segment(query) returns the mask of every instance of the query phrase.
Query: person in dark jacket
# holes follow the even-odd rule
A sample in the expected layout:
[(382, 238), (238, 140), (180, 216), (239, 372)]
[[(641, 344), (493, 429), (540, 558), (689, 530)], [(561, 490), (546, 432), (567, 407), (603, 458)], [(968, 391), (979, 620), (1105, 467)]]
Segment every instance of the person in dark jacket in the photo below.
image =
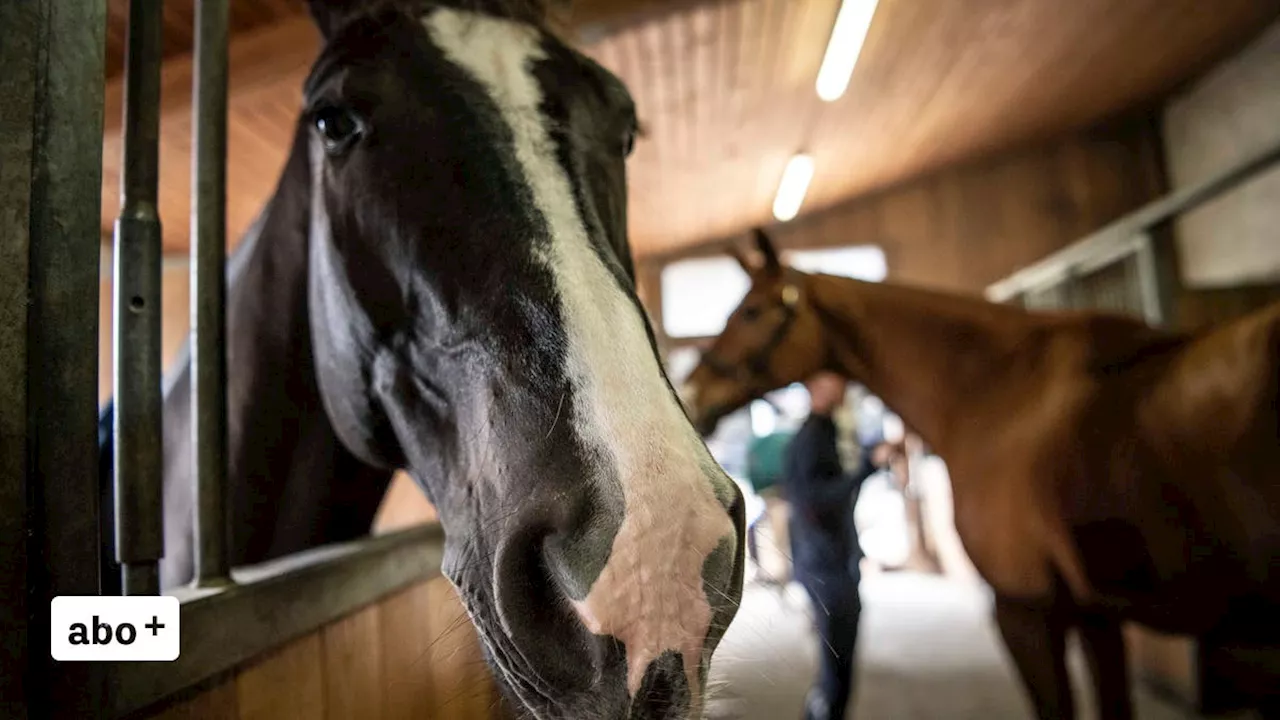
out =
[(806, 382), (810, 395), (810, 415), (791, 441), (788, 451), (783, 493), (791, 508), (790, 536), (795, 578), (811, 597), (816, 628), (819, 639), (819, 675), (805, 702), (805, 720), (843, 720), (853, 690), (855, 649), (861, 609), (859, 590), (861, 550), (853, 523), (853, 508), (862, 482), (877, 471), (877, 463), (887, 463), (888, 445), (864, 450), (861, 465), (852, 473), (844, 472), (837, 447), (837, 430), (831, 414), (844, 402), (848, 380), (834, 373), (821, 373)]

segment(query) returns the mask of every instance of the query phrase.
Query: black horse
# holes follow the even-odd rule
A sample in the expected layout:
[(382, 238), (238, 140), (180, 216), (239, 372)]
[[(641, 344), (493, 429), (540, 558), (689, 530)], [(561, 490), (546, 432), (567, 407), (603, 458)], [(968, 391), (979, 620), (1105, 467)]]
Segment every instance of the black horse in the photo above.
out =
[[(311, 2), (326, 44), (308, 79), (293, 149), (275, 195), (230, 262), (228, 305), (230, 461), (228, 497), (230, 560), (239, 565), (365, 534), (393, 469), (407, 469), (438, 509), (446, 535), (445, 570), (473, 618), (500, 683), (513, 699), (537, 718), (685, 718), (700, 717), (709, 657), (735, 613), (741, 590), (743, 520), (740, 494), (691, 427), (661, 367), (651, 329), (638, 303), (626, 234), (625, 159), (637, 130), (633, 101), (620, 81), (546, 30), (543, 9), (533, 2)], [(165, 387), (165, 588), (189, 582), (193, 573), (189, 363), (183, 361)], [(110, 449), (110, 406), (104, 415), (103, 449)]]

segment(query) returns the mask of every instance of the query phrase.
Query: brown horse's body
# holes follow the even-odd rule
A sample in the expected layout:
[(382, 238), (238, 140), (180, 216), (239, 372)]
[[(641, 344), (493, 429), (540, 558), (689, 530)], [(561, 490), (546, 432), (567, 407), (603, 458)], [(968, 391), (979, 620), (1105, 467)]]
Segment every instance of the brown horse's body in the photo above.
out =
[[(731, 396), (723, 365), (747, 359), (761, 369), (745, 398), (826, 368), (864, 382), (940, 453), (952, 477), (957, 531), (975, 566), (995, 590), (997, 622), (1041, 718), (1070, 718), (1074, 711), (1064, 664), (1064, 634), (1073, 627), (1081, 632), (1104, 719), (1131, 717), (1120, 621), (1133, 620), (1160, 630), (1212, 638), (1214, 642), (1280, 649), (1280, 304), (1198, 336), (1169, 335), (1123, 318), (1093, 314), (1043, 315), (965, 298), (787, 270), (757, 271), (745, 305), (768, 303), (768, 297), (790, 297), (788, 320), (771, 319), (768, 309), (734, 316), (713, 350), (721, 366), (706, 362), (689, 377), (696, 395), (693, 408), (721, 415), (744, 398)], [(767, 359), (747, 357), (771, 329), (749, 330), (744, 316), (759, 325), (791, 323)], [(1280, 674), (1253, 687), (1260, 697), (1280, 690)]]

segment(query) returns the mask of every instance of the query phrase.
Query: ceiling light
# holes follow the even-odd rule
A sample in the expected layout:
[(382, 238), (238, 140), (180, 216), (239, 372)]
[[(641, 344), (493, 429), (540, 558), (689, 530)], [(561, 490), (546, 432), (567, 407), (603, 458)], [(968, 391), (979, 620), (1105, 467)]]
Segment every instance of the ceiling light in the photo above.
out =
[(840, 98), (845, 92), (863, 46), (879, 0), (843, 0), (834, 25), (822, 64), (817, 77), (816, 90), (820, 99), (830, 102)]
[(803, 202), (814, 173), (814, 161), (809, 155), (797, 154), (789, 160), (784, 170), (773, 206), (773, 214), (778, 221), (785, 222), (795, 218)]

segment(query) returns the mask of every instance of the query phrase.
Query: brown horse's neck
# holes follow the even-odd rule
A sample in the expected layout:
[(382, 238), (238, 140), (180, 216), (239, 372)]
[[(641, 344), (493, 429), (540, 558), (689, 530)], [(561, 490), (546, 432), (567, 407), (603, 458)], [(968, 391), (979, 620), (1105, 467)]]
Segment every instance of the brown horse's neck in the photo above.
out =
[(998, 383), (1001, 372), (1038, 323), (1031, 316), (1019, 310), (975, 299), (889, 285), (875, 284), (826, 275), (807, 275), (808, 295), (825, 328), (830, 352), (830, 368), (862, 383), (883, 400), (903, 421), (936, 449), (943, 450), (949, 440), (951, 421), (969, 399)]

